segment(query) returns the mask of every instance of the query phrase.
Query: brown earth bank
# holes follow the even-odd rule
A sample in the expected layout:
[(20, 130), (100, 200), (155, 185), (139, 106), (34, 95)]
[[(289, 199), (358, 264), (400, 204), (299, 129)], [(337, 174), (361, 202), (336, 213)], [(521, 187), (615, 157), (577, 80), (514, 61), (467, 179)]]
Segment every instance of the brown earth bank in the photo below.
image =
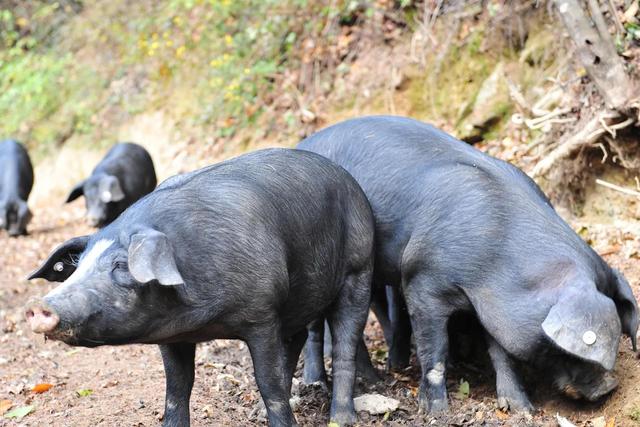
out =
[[(62, 206), (55, 202), (46, 208), (36, 209), (30, 236), (11, 239), (0, 233), (0, 401), (15, 408), (33, 404), (33, 411), (20, 420), (0, 418), (1, 426), (82, 426), (107, 425), (158, 426), (163, 415), (164, 375), (160, 355), (156, 346), (138, 345), (90, 349), (70, 347), (57, 342), (47, 342), (30, 332), (22, 314), (22, 308), (29, 299), (43, 295), (55, 285), (40, 281), (28, 282), (24, 279), (56, 245), (71, 237), (93, 232), (82, 221), (83, 207), (81, 202)], [(532, 416), (504, 413), (497, 409), (493, 374), (488, 364), (471, 361), (457, 362), (451, 367), (448, 382), (451, 400), (450, 414), (435, 418), (419, 414), (416, 399), (419, 371), (415, 359), (407, 372), (383, 375), (383, 381), (374, 385), (358, 383), (357, 394), (375, 392), (400, 400), (400, 408), (391, 414), (375, 416), (360, 412), (358, 425), (450, 425), (455, 426), (492, 425), (558, 425), (555, 416), (558, 412), (579, 426), (618, 425), (636, 425), (640, 416), (640, 363), (626, 339), (621, 343), (616, 371), (620, 386), (608, 399), (597, 404), (568, 401), (531, 374), (528, 380), (528, 389), (534, 403), (540, 410)], [(250, 357), (245, 345), (241, 341), (220, 340), (200, 345), (197, 352), (197, 370), (191, 405), (192, 425), (264, 425), (265, 421), (260, 415), (259, 395), (255, 384)], [(622, 270), (638, 295), (640, 283), (640, 265), (637, 260), (640, 234), (635, 223), (604, 223), (594, 216), (571, 221), (575, 228), (614, 266)], [(326, 425), (328, 421), (328, 396), (320, 387), (297, 385), (293, 390), (299, 398), (294, 412), (301, 425)], [(372, 316), (367, 328), (369, 349), (382, 372), (387, 351), (379, 327)], [(52, 388), (40, 395), (32, 391), (33, 386), (42, 383), (53, 384)], [(458, 393), (461, 380), (469, 383), (469, 395), (465, 396)], [(624, 204), (624, 199), (616, 199), (611, 203)]]

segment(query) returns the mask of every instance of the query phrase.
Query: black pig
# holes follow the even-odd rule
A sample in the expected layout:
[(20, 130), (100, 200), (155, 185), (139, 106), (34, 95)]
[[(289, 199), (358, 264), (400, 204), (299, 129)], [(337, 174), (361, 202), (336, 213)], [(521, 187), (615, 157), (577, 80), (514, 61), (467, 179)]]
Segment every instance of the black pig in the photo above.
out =
[(5, 228), (10, 236), (27, 235), (27, 226), (33, 216), (27, 204), (28, 198), (33, 186), (34, 177), (33, 168), (28, 153), (23, 145), (13, 140), (5, 140), (0, 143), (0, 228)]
[(525, 174), (513, 165), (491, 157), (429, 125), (406, 118), (382, 116), (349, 120), (319, 132), (300, 143), (299, 148), (323, 154), (350, 172), (362, 187), (371, 204), (376, 222), (376, 252), (374, 284), (390, 284), (401, 288), (406, 299), (422, 371), (420, 394), (421, 408), (431, 412), (448, 409), (445, 379), (448, 354), (447, 322), (455, 311), (474, 312), (484, 328), (497, 378), (497, 392), (500, 406), (528, 410), (532, 408), (515, 369), (517, 361), (528, 363), (552, 374), (556, 385), (570, 395), (595, 400), (612, 390), (617, 384), (608, 371), (614, 367), (621, 331), (632, 338), (634, 349), (638, 322), (637, 305), (627, 281), (586, 244), (556, 212), (538, 186)]
[(94, 169), (90, 177), (79, 183), (72, 189), (66, 201), (68, 203), (84, 195), (87, 209), (87, 221), (91, 226), (102, 227), (113, 221), (127, 208), (139, 199), (154, 190), (157, 180), (153, 163), (149, 154), (142, 146), (132, 143), (119, 143), (112, 147)]
[(189, 422), (189, 400), (193, 382), (195, 343), (218, 338), (234, 338), (246, 341), (252, 355), (256, 378), (272, 426), (296, 423), (288, 402), (293, 372), (306, 336), (306, 324), (326, 315), (333, 333), (333, 394), (330, 419), (344, 425), (355, 421), (352, 396), (355, 376), (355, 353), (365, 324), (369, 304), (373, 257), (373, 218), (368, 202), (355, 181), (343, 170), (320, 155), (296, 150), (270, 149), (250, 153), (231, 160), (167, 180), (151, 193), (126, 210), (118, 219), (94, 235), (72, 239), (60, 246), (31, 277), (63, 282), (25, 313), (33, 331), (75, 345), (91, 347), (105, 344), (160, 343), (167, 379), (164, 425), (186, 426)]

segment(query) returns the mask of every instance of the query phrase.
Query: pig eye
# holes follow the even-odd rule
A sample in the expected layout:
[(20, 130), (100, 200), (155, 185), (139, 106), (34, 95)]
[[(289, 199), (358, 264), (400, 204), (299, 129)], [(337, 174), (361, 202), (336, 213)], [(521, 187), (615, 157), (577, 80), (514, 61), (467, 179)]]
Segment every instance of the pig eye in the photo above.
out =
[(128, 286), (136, 282), (135, 281), (129, 272), (128, 268), (128, 264), (125, 262), (117, 262), (113, 264), (113, 269), (111, 273), (111, 278), (114, 283), (121, 286)]

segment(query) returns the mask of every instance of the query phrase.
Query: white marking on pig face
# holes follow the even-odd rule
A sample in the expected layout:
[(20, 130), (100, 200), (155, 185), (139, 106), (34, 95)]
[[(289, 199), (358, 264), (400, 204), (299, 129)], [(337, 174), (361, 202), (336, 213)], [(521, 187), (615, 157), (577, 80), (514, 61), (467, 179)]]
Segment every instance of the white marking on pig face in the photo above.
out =
[(112, 193), (109, 191), (103, 191), (101, 194), (100, 198), (102, 202), (107, 203), (111, 202), (112, 200)]
[(445, 368), (443, 362), (438, 362), (433, 369), (430, 370), (427, 374), (427, 378), (430, 384), (435, 385), (439, 385), (443, 383), (444, 377)]
[(80, 259), (78, 267), (66, 281), (51, 291), (47, 296), (54, 296), (62, 293), (71, 286), (77, 283), (85, 281), (95, 270), (97, 262), (101, 256), (114, 242), (113, 240), (103, 239), (97, 242), (86, 255), (85, 255)]
[(588, 345), (592, 345), (596, 342), (597, 338), (596, 333), (593, 331), (589, 330), (584, 333), (582, 338), (584, 343)]

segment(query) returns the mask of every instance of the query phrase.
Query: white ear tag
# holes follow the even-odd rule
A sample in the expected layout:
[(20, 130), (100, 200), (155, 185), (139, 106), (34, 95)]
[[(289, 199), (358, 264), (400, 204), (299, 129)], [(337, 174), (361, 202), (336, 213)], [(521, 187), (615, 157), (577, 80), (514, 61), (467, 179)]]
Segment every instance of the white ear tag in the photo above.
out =
[(597, 338), (597, 337), (594, 331), (589, 330), (584, 333), (582, 338), (583, 342), (587, 345), (592, 345), (596, 342)]
[(106, 203), (110, 202), (112, 199), (112, 195), (110, 191), (103, 191), (101, 194), (101, 200)]
[(59, 272), (60, 272), (64, 269), (64, 265), (63, 262), (56, 262), (53, 267), (54, 271)]

